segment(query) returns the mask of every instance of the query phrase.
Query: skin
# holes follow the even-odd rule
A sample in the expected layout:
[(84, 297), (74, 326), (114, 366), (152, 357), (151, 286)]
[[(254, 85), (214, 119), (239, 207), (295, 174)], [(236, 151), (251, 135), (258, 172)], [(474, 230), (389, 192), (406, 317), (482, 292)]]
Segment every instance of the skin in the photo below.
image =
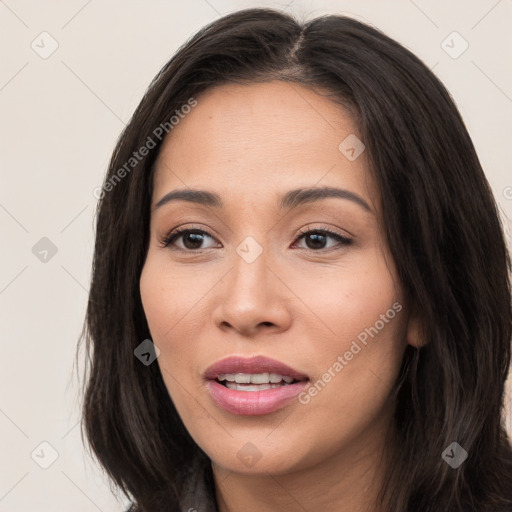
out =
[[(152, 336), (161, 353), (157, 360), (172, 400), (192, 438), (211, 457), (220, 512), (313, 510), (362, 512), (379, 510), (374, 500), (387, 467), (381, 461), (394, 407), (389, 395), (397, 377), (407, 343), (418, 344), (418, 322), (410, 316), (382, 230), (378, 191), (370, 174), (365, 152), (351, 162), (337, 147), (350, 134), (359, 134), (350, 114), (325, 96), (296, 84), (271, 82), (247, 85), (230, 84), (210, 89), (197, 98), (198, 104), (168, 135), (159, 154), (154, 180), (149, 248), (140, 281), (141, 298)], [(371, 326), (397, 302), (403, 307), (306, 405), (296, 400), (281, 410), (261, 416), (236, 416), (217, 407), (206, 390), (202, 374), (212, 363), (231, 355), (273, 357), (308, 375), (314, 384), (344, 354), (362, 331)], [(371, 211), (348, 199), (330, 198), (279, 211), (278, 197), (293, 188), (340, 187), (366, 200)], [(155, 210), (155, 204), (170, 191), (180, 188), (208, 189), (220, 195), (226, 206), (218, 209), (183, 201), (171, 202)], [(185, 234), (165, 249), (160, 242), (177, 226), (208, 231), (198, 243)], [(354, 241), (346, 246), (328, 236), (319, 244), (298, 232), (326, 227)], [(256, 239), (263, 252), (249, 264), (235, 250), (248, 235)], [(236, 455), (249, 442), (260, 458), (251, 467)]]

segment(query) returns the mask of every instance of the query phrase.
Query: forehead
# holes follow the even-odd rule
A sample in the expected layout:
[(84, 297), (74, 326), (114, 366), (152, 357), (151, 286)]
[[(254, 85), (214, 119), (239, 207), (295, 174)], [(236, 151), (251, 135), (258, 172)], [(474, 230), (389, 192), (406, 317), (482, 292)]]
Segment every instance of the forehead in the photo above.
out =
[(247, 85), (229, 84), (210, 89), (196, 98), (197, 104), (188, 114), (184, 115), (165, 139), (160, 152), (154, 178), (154, 199), (174, 188), (193, 187), (206, 187), (227, 195), (244, 193), (251, 197), (275, 196), (275, 192), (296, 187), (343, 186), (368, 197), (370, 183), (365, 152), (351, 162), (339, 149), (340, 143), (350, 136), (359, 136), (357, 126), (347, 110), (337, 103), (301, 85), (277, 81)]

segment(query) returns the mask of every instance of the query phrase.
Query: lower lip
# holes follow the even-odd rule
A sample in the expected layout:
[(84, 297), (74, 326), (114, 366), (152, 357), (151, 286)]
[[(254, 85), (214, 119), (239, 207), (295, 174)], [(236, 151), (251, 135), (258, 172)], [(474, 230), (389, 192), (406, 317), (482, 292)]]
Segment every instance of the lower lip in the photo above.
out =
[(308, 385), (308, 381), (300, 381), (293, 384), (286, 385), (276, 388), (259, 391), (242, 391), (232, 390), (221, 384), (215, 380), (208, 380), (207, 384), (207, 388), (214, 402), (221, 408), (233, 414), (244, 415), (258, 415), (269, 414), (286, 406), (294, 398), (302, 392)]

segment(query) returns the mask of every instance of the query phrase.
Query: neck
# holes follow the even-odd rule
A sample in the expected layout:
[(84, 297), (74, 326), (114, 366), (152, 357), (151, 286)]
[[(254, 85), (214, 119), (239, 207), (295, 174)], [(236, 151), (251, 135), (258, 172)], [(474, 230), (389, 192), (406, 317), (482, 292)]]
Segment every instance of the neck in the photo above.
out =
[(251, 475), (238, 474), (212, 464), (219, 512), (236, 512), (242, 510), (246, 512), (272, 512), (318, 510), (325, 512), (382, 512), (377, 502), (377, 496), (386, 472), (386, 437), (384, 433), (380, 438), (373, 438), (371, 443), (365, 435), (361, 439), (317, 464), (313, 466), (277, 475), (268, 473)]

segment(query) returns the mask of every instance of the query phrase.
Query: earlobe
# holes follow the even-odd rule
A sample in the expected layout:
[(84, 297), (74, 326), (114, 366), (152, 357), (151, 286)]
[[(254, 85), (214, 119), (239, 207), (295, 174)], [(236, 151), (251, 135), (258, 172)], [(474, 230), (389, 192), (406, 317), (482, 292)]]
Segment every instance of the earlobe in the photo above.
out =
[(407, 343), (416, 348), (422, 347), (425, 343), (425, 341), (421, 331), (419, 317), (415, 314), (411, 313), (409, 317), (407, 328), (406, 337)]

